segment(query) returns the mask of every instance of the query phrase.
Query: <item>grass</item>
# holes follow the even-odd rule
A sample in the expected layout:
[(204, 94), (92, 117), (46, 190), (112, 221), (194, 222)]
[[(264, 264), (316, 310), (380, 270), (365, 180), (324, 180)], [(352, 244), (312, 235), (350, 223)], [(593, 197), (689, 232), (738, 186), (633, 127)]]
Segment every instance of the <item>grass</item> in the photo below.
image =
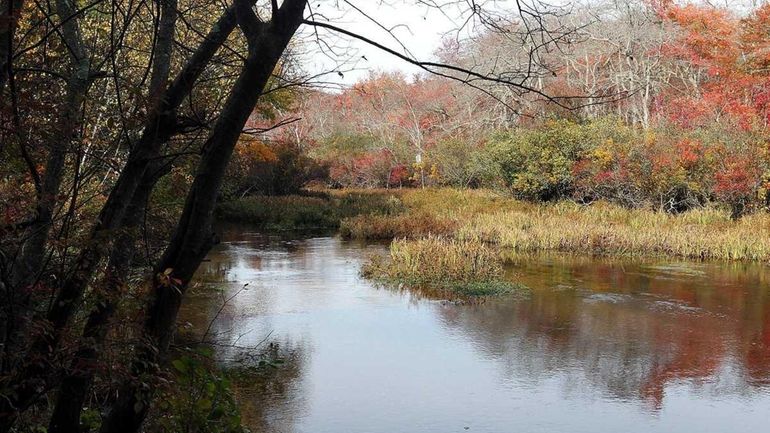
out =
[(555, 251), (597, 255), (665, 256), (699, 260), (770, 261), (770, 215), (762, 211), (731, 221), (729, 209), (705, 208), (674, 215), (643, 209), (629, 209), (605, 203), (595, 203), (589, 206), (568, 202), (537, 204), (521, 202), (491, 191), (477, 190), (428, 189), (423, 190), (372, 190), (332, 191), (313, 197), (252, 197), (221, 205), (218, 210), (220, 218), (247, 222), (271, 229), (338, 228), (344, 237), (363, 239), (394, 239), (388, 258), (374, 258), (364, 266), (363, 274), (377, 281), (414, 290), (432, 296), (485, 296), (511, 292), (517, 285), (502, 279), (503, 255), (513, 252)]
[(533, 206), (484, 190), (464, 190), (444, 188), (419, 190), (415, 189), (401, 190), (397, 193), (403, 207), (403, 212), (393, 215), (381, 215), (364, 214), (343, 220), (340, 227), (341, 235), (347, 238), (372, 239), (416, 238), (431, 235), (454, 236), (467, 220), (475, 215), (509, 209), (527, 209)]
[(728, 211), (708, 208), (695, 210), (679, 215), (673, 215), (645, 210), (632, 210), (606, 204), (583, 206), (565, 202), (552, 205), (543, 205), (529, 211), (507, 211), (477, 215), (456, 232), (458, 238), (471, 238), (514, 251), (557, 251), (609, 255), (640, 256), (664, 256), (703, 260), (770, 261), (770, 216), (764, 213), (753, 214), (732, 222)]
[(384, 259), (379, 256), (372, 257), (362, 270), (362, 274), (370, 279), (393, 286), (404, 287), (435, 297), (451, 296), (472, 297), (498, 295), (513, 292), (518, 286), (503, 279), (503, 260), (496, 250), (479, 241), (450, 239), (434, 236), (416, 240), (394, 240), (391, 245), (389, 259)]
[(464, 240), (475, 240), (507, 250), (524, 252), (554, 251), (604, 255), (645, 256), (665, 256), (701, 260), (770, 261), (770, 215), (762, 211), (748, 215), (737, 221), (731, 220), (729, 210), (709, 207), (674, 215), (646, 209), (629, 209), (601, 202), (586, 206), (567, 201), (547, 204), (531, 204), (503, 197), (491, 191), (468, 191), (449, 189), (408, 190), (399, 196), (404, 208), (402, 212), (392, 216), (376, 215), (361, 215), (343, 220), (340, 227), (343, 236), (362, 239), (399, 238), (417, 239), (432, 235), (437, 235)]
[(217, 208), (217, 216), (220, 220), (245, 223), (270, 230), (337, 229), (342, 220), (358, 215), (381, 216), (395, 215), (402, 211), (402, 203), (395, 195), (372, 191), (341, 191), (305, 196), (294, 195), (288, 196), (249, 196), (238, 200), (222, 203)]

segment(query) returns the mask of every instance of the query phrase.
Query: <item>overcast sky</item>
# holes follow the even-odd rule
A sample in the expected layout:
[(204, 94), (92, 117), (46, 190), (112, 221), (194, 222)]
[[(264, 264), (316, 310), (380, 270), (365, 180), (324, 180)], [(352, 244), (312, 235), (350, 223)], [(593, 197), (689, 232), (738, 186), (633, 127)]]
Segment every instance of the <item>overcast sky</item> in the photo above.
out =
[[(435, 59), (434, 52), (441, 44), (442, 38), (459, 26), (454, 19), (460, 13), (448, 11), (447, 17), (434, 9), (416, 5), (412, 0), (393, 0), (388, 4), (375, 0), (351, 1), (354, 5), (362, 10), (364, 14), (357, 12), (352, 7), (342, 3), (337, 7), (334, 2), (328, 0), (321, 2), (313, 2), (313, 12), (319, 15), (318, 21), (326, 21), (319, 17), (327, 17), (334, 25), (365, 36), (399, 52), (404, 52), (404, 48), (386, 31), (367, 18), (365, 14), (377, 19), (380, 24), (393, 32), (416, 59), (429, 60)], [(329, 37), (329, 33), (319, 29), (325, 41), (331, 41), (335, 46), (330, 50), (313, 42), (310, 28), (305, 28), (304, 33), (308, 38), (307, 49), (312, 50), (307, 55), (306, 70), (313, 73), (331, 70), (342, 60), (350, 61), (338, 68), (344, 72), (342, 77), (335, 73), (325, 77), (330, 81), (343, 84), (351, 84), (368, 74), (370, 70), (402, 71), (408, 75), (420, 72), (418, 68), (381, 50), (358, 41), (352, 41), (348, 38)]]
[[(393, 32), (415, 58), (422, 60), (435, 60), (434, 52), (441, 44), (442, 38), (458, 36), (456, 30), (462, 26), (467, 14), (456, 8), (444, 8), (443, 13), (419, 4), (419, 0), (311, 0), (311, 7), (317, 21), (329, 22), (337, 26), (364, 36), (399, 52), (405, 51), (391, 35), (365, 16), (375, 18), (379, 24)], [(327, 75), (322, 79), (338, 84), (349, 85), (366, 76), (371, 70), (402, 71), (408, 76), (419, 73), (420, 69), (383, 51), (359, 41), (331, 36), (329, 32), (319, 29), (323, 41), (333, 46), (329, 48), (313, 42), (312, 28), (305, 27), (302, 31), (306, 38), (302, 48), (307, 51), (303, 56), (302, 63), (306, 72), (316, 74), (321, 72), (341, 70), (342, 76), (335, 72)], [(721, 7), (725, 7), (734, 11), (743, 10), (762, 2), (762, 0), (699, 0)], [(487, 8), (492, 6), (499, 12), (508, 10), (511, 17), (516, 7), (516, 0), (475, 0), (475, 4), (484, 4)], [(596, 0), (546, 0), (545, 3), (552, 5), (575, 5), (579, 3), (589, 3)], [(466, 27), (465, 36), (474, 29)], [(464, 9), (464, 1), (447, 3), (460, 3)], [(536, 0), (523, 0), (529, 3)]]

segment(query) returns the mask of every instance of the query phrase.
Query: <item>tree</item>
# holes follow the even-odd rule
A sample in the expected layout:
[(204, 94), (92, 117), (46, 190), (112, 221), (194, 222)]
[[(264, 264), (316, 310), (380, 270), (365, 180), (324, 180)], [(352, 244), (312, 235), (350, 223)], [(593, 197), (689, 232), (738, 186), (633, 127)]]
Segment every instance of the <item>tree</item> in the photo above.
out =
[[(290, 67), (301, 26), (308, 26), (320, 45), (329, 32), (363, 41), (438, 76), (476, 87), (482, 82), (511, 87), (517, 96), (532, 92), (545, 98), (549, 95), (529, 83), (527, 61), (512, 75), (482, 68), (423, 61), (343, 28), (315, 14), (306, 0), (269, 1), (237, 0), (225, 7), (208, 0), (159, 0), (150, 3), (133, 0), (98, 1), (82, 4), (69, 0), (44, 3), (15, 0), (2, 2), (0, 34), (3, 164), (4, 218), (0, 260), (3, 302), (0, 330), (2, 334), (0, 432), (10, 431), (21, 415), (46, 395), (57, 394), (48, 429), (52, 432), (78, 432), (81, 411), (91, 388), (114, 316), (126, 310), (125, 300), (129, 294), (142, 300), (140, 324), (132, 329), (137, 339), (126, 343), (123, 381), (108, 398), (101, 432), (138, 432), (150, 406), (158, 376), (166, 359), (179, 307), (194, 272), (216, 239), (212, 227), (213, 212), (229, 161), (250, 119), (258, 124), (267, 120), (257, 105), (277, 90), (308, 81)], [(532, 43), (539, 35), (547, 48), (566, 41), (564, 27), (554, 36), (543, 17), (559, 17), (536, 4), (520, 3), (504, 27), (499, 24), (500, 11), (485, 2), (473, 2), (461, 10), (469, 22), (529, 41), (531, 53), (540, 49)], [(150, 240), (139, 237), (141, 217), (151, 211), (152, 195), (166, 174), (182, 168), (189, 170), (191, 181), (177, 219), (166, 238)], [(419, 149), (433, 127), (435, 111), (426, 113), (412, 106), (404, 118), (411, 145)], [(135, 255), (139, 242), (152, 242), (163, 254)], [(133, 284), (125, 276), (133, 268), (145, 276), (142, 284)], [(455, 2), (419, 2), (429, 8), (443, 8)], [(338, 3), (341, 9), (361, 11), (350, 1)]]

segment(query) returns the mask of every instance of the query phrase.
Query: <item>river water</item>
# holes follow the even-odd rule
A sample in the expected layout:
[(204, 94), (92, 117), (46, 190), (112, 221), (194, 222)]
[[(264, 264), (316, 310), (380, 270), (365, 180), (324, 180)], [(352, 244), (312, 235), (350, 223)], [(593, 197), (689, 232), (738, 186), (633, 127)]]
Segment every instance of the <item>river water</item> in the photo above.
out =
[(506, 432), (658, 432), (758, 432), (770, 430), (770, 270), (765, 265), (679, 262), (668, 260), (633, 261), (559, 256), (518, 257), (508, 275), (531, 288), (531, 293), (468, 306), (417, 298), (407, 293), (374, 287), (357, 274), (367, 255), (384, 253), (387, 247), (343, 241), (333, 236), (286, 238), (258, 234), (243, 228), (228, 228), (197, 274), (198, 286), (183, 307), (182, 318), (199, 331), (211, 325), (209, 335), (221, 344), (217, 356), (223, 364), (242, 362), (246, 353), (268, 353), (283, 363), (237, 386), (244, 419), (254, 431), (311, 433)]

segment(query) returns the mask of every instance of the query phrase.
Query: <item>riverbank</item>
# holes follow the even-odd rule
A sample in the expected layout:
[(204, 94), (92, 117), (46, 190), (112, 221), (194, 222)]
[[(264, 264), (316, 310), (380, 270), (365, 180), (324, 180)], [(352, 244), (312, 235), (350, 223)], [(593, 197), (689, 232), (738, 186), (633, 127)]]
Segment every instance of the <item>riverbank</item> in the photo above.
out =
[(582, 205), (571, 202), (535, 204), (515, 200), (487, 190), (428, 189), (424, 190), (352, 190), (330, 191), (307, 197), (251, 197), (221, 205), (217, 213), (222, 219), (250, 223), (269, 229), (339, 228), (342, 237), (358, 239), (417, 239), (432, 235), (465, 240), (474, 239), (502, 249), (525, 252), (538, 251), (553, 251), (603, 255), (642, 256), (663, 256), (703, 260), (770, 261), (770, 215), (762, 212), (748, 215), (736, 221), (731, 219), (729, 210), (712, 208), (697, 209), (676, 215), (640, 209), (629, 209), (605, 203)]
[(342, 191), (311, 191), (304, 195), (274, 196), (250, 196), (219, 204), (216, 210), (217, 218), (222, 221), (248, 224), (269, 231), (280, 231), (322, 229), (338, 229), (343, 220), (360, 215), (374, 215), (389, 216), (399, 214), (405, 210), (397, 195), (384, 190), (346, 190)]

